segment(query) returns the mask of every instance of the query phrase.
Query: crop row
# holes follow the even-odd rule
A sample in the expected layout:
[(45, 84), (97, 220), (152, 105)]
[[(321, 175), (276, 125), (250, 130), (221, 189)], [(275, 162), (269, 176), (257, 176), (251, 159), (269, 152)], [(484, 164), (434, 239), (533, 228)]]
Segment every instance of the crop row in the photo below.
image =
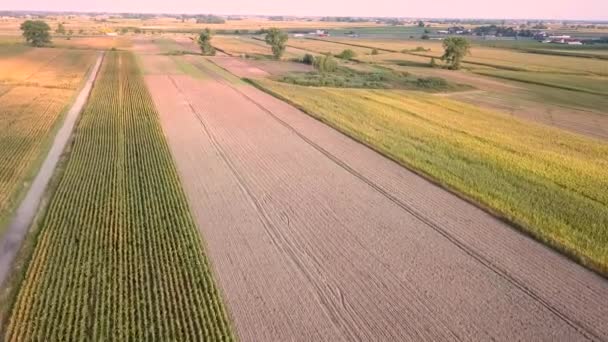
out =
[(67, 165), (41, 225), (34, 251), (10, 317), (5, 336), (6, 341), (31, 340), (232, 340), (225, 310), (211, 275), (211, 268), (205, 256), (202, 242), (191, 215), (158, 120), (158, 116), (132, 55), (127, 53), (109, 53), (106, 57), (90, 99), (82, 115)]

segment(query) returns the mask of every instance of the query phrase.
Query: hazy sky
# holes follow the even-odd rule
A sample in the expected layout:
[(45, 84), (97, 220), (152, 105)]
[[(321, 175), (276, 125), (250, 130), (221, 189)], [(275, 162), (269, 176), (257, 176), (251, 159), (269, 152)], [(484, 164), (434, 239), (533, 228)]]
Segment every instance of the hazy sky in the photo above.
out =
[(58, 10), (125, 12), (207, 13), (222, 14), (260, 14), (359, 16), (447, 17), (472, 18), (527, 18), (608, 20), (608, 0), (508, 0), (504, 1), (480, 0), (436, 0), (432, 1), (382, 0), (259, 0), (255, 1), (245, 0), (94, 0), (2, 0), (0, 10)]

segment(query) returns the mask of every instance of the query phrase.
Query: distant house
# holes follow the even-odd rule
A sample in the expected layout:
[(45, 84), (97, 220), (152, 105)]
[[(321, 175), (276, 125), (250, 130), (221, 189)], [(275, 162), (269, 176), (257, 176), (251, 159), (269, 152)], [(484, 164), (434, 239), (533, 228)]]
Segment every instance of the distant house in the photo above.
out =
[(303, 38), (305, 35), (301, 33), (297, 33), (292, 35), (294, 36), (292, 37), (297, 38)]
[(567, 35), (563, 35), (561, 36), (549, 36), (548, 39), (544, 40), (543, 43), (563, 44), (566, 45), (583, 45), (583, 44), (579, 39), (571, 38), (572, 37)]
[(318, 37), (328, 37), (329, 35), (328, 31), (322, 30), (317, 30), (314, 32), (310, 32), (309, 35), (314, 35)]
[(107, 32), (106, 34), (107, 36), (111, 36), (115, 37), (113, 36), (118, 36), (118, 33), (116, 32)]

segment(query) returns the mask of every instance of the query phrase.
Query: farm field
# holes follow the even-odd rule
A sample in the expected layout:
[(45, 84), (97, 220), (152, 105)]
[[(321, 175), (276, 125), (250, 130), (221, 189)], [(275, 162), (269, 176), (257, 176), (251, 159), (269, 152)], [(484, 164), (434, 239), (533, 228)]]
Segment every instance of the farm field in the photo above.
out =
[(537, 237), (574, 255), (583, 262), (605, 272), (608, 268), (608, 235), (602, 227), (608, 226), (608, 199), (603, 195), (608, 188), (606, 168), (608, 161), (602, 157), (608, 155), (608, 145), (551, 129), (532, 125), (457, 102), (427, 95), (372, 91), (314, 89), (264, 82), (263, 85), (300, 106), (313, 115), (351, 136), (369, 145), (396, 160), (428, 175), (439, 182), (481, 203), (528, 230)]
[[(604, 306), (595, 305), (608, 285), (582, 267), (564, 267), (572, 263), (515, 231), (478, 209), (284, 103), (225, 74), (204, 59), (193, 56), (178, 56), (199, 68), (207, 76), (198, 80), (178, 72), (145, 76), (163, 126), (196, 219), (207, 242), (209, 255), (217, 270), (217, 278), (233, 318), (237, 335), (244, 340), (287, 340), (296, 335), (306, 340), (372, 339), (379, 336), (387, 340), (460, 338), (468, 339), (481, 334), (499, 339), (533, 339), (540, 336), (559, 336), (574, 340), (584, 339), (539, 303), (547, 303), (564, 317), (578, 317), (577, 327), (596, 336), (606, 336), (608, 327), (598, 321)], [(226, 68), (242, 69), (239, 63), (225, 63)], [(506, 321), (497, 328), (494, 316)]]
[(157, 114), (132, 55), (128, 53), (108, 53), (88, 104), (82, 115), (69, 158), (37, 233), (35, 248), (9, 317), (3, 329), (5, 341), (44, 339), (59, 340), (75, 339), (164, 340), (233, 340), (228, 316), (213, 280), (211, 266), (206, 258), (202, 242), (191, 216), (169, 151), (160, 127)]
[(29, 185), (30, 180), (36, 171), (53, 136), (54, 129), (61, 120), (64, 111), (88, 70), (92, 66), (95, 56), (93, 52), (55, 49), (23, 49), (18, 47), (5, 49), (5, 51), (14, 49), (15, 53), (0, 55), (0, 147), (3, 158), (0, 162), (0, 236), (15, 206)]
[(551, 87), (582, 92), (604, 96), (608, 96), (608, 77), (598, 77), (558, 74), (544, 73), (522, 72), (516, 71), (495, 70), (491, 71), (478, 71), (480, 74), (485, 75), (533, 84), (544, 85)]
[[(322, 44), (330, 44), (347, 47), (351, 44), (365, 44), (382, 49), (378, 55), (358, 55), (356, 59), (369, 65), (377, 65), (399, 71), (404, 71), (414, 75), (430, 77), (440, 77), (452, 82), (472, 86), (480, 90), (475, 92), (453, 93), (451, 97), (461, 99), (469, 103), (564, 129), (596, 138), (608, 139), (608, 98), (605, 94), (607, 84), (607, 77), (596, 75), (592, 72), (581, 72), (556, 68), (558, 65), (587, 66), (590, 60), (600, 71), (608, 67), (608, 61), (574, 57), (546, 56), (513, 50), (479, 47), (474, 44), (471, 52), (473, 56), (484, 55), (484, 60), (477, 64), (465, 63), (473, 57), (467, 57), (463, 66), (465, 71), (451, 71), (438, 68), (429, 68), (430, 56), (441, 56), (441, 42), (426, 41), (369, 40), (333, 37), (326, 41), (313, 40), (309, 48), (319, 50)], [(559, 64), (549, 64), (541, 69), (523, 63), (520, 56), (530, 56), (534, 59), (549, 57), (548, 62), (558, 60)], [(537, 71), (522, 71), (504, 70), (505, 66), (518, 70), (532, 69)], [(415, 52), (416, 47), (421, 47), (431, 51)], [(407, 53), (391, 52), (406, 49)], [(497, 56), (503, 59), (497, 63)], [(438, 65), (443, 63), (436, 58)]]
[[(608, 341), (608, 119), (608, 43), (586, 40), (608, 32), (606, 23), (563, 21), (401, 18), (298, 17), (185, 14), (42, 12), (0, 10), (0, 156), (0, 292), (0, 341), (437, 341)], [(472, 44), (459, 69), (442, 60), (445, 30), (478, 29), (488, 36), (464, 36)], [(575, 34), (585, 45), (544, 44), (529, 37), (530, 34)], [(23, 43), (28, 33), (44, 34), (45, 25), (19, 25), (29, 18), (47, 22), (53, 42)], [(274, 41), (288, 39), (283, 55), (275, 58), (265, 38), (281, 28)], [(500, 26), (523, 30), (514, 41)], [(356, 52), (351, 60), (337, 57), (346, 49)], [(218, 50), (207, 57), (209, 44)]]
[(53, 40), (53, 46), (64, 48), (87, 49), (99, 50), (122, 49), (128, 49), (131, 45), (131, 40), (126, 37), (106, 37), (102, 36), (92, 37), (82, 36), (84, 37), (73, 37), (69, 40), (65, 39), (57, 38)]
[[(468, 67), (474, 68), (479, 67), (487, 67), (519, 70), (524, 71), (555, 72), (567, 74), (586, 74), (604, 76), (608, 76), (608, 62), (603, 60), (585, 59), (579, 62), (579, 58), (566, 56), (554, 56), (529, 53), (513, 50), (481, 47), (474, 44), (469, 55), (464, 60)], [(441, 56), (443, 52), (441, 42), (425, 41), (373, 40), (342, 38), (331, 37), (325, 40), (345, 44), (351, 44), (373, 48), (386, 49), (394, 51), (408, 50), (413, 54), (437, 58)], [(421, 52), (410, 51), (418, 47), (422, 47), (431, 51)]]
[[(270, 59), (272, 56), (272, 52), (270, 46), (263, 41), (257, 40), (249, 37), (233, 36), (218, 36), (213, 37), (213, 45), (217, 48), (231, 55), (238, 56), (248, 56), (255, 58)], [(307, 52), (287, 47), (283, 58), (286, 59), (303, 57), (302, 56)]]

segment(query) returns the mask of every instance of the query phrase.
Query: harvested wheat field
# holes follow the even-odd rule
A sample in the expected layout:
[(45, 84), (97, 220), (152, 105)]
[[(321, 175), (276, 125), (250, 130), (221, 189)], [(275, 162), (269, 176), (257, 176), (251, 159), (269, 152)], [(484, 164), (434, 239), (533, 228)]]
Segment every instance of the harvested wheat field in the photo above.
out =
[(608, 339), (608, 284), (600, 277), (525, 236), (477, 208), (284, 103), (244, 83), (202, 58), (194, 64), (208, 77), (198, 79), (178, 74), (148, 75), (145, 79), (160, 114), (162, 127), (172, 151), (194, 215), (207, 246), (209, 256), (239, 338), (244, 341), (321, 340), (566, 340), (571, 341)]

